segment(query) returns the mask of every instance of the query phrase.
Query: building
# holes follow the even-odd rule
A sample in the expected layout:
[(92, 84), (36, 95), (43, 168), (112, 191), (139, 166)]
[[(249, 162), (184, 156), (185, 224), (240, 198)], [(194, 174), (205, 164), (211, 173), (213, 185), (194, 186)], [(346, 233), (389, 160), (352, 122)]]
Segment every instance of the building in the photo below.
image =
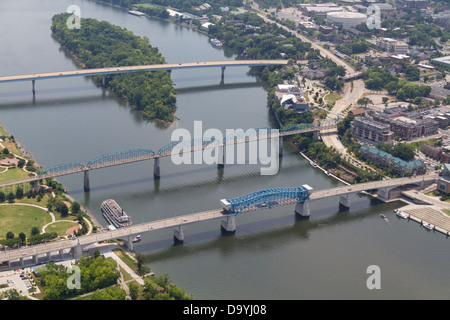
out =
[(394, 4), (398, 7), (404, 8), (419, 9), (426, 9), (430, 4), (429, 0), (396, 0)]
[(285, 85), (281, 84), (276, 87), (275, 91), (275, 95), (280, 104), (283, 108), (293, 110), (299, 113), (305, 112), (309, 110), (309, 103), (307, 102), (305, 97), (303, 97), (301, 89), (293, 85)]
[(351, 124), (351, 128), (353, 136), (362, 139), (377, 143), (380, 142), (389, 143), (393, 142), (394, 138), (394, 133), (390, 129), (390, 125), (386, 124), (375, 121), (372, 117), (367, 117), (359, 116), (354, 119)]
[(348, 114), (355, 117), (358, 116), (362, 116), (366, 115), (366, 110), (363, 108), (356, 108), (358, 109), (353, 109), (348, 112)]
[(444, 28), (450, 28), (450, 13), (448, 12), (444, 12), (446, 13), (441, 13), (435, 16), (434, 21), (434, 23)]
[(392, 52), (396, 54), (401, 54), (406, 55), (408, 52), (408, 46), (405, 42), (389, 38), (378, 38), (376, 41), (376, 45), (384, 49), (389, 52)]
[(450, 56), (443, 56), (445, 57), (436, 58), (432, 59), (432, 61), (445, 66), (448, 68), (450, 67)]
[(438, 160), (440, 160), (442, 156), (442, 151), (440, 148), (436, 148), (432, 146), (425, 144), (423, 144), (421, 148), (421, 152), (428, 156)]
[(442, 174), (443, 175), (439, 176), (437, 184), (437, 190), (438, 190), (444, 193), (450, 193), (450, 164), (446, 163), (443, 168)]
[(326, 14), (327, 23), (334, 25), (338, 27), (342, 27), (345, 29), (347, 29), (367, 22), (367, 15), (362, 13), (356, 12), (330, 12)]
[(432, 135), (438, 133), (439, 123), (434, 118), (428, 117), (423, 117), (421, 113), (417, 112), (409, 112), (406, 107), (399, 106), (394, 108), (387, 109), (382, 112), (376, 112), (371, 115), (375, 121), (389, 125), (392, 132), (402, 140), (407, 140), (418, 137)]
[(360, 150), (361, 154), (363, 154), (365, 158), (380, 165), (380, 166), (387, 167), (394, 170), (397, 175), (410, 174), (421, 174), (425, 173), (426, 169), (425, 164), (419, 160), (415, 160), (407, 162), (397, 157), (395, 157), (388, 153), (373, 147), (361, 146)]

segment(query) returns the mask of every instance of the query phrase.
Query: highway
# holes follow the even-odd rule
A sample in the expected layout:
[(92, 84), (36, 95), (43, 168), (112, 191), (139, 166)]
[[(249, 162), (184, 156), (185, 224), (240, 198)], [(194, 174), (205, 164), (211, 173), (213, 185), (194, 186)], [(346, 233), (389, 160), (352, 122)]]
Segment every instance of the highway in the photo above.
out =
[(228, 61), (196, 62), (180, 63), (169, 64), (149, 65), (128, 66), (122, 67), (87, 69), (81, 69), (66, 71), (58, 71), (41, 73), (37, 73), (17, 75), (0, 76), (0, 83), (23, 81), (27, 81), (62, 78), (80, 76), (85, 76), (104, 75), (143, 71), (171, 70), (200, 68), (213, 67), (230, 67), (249, 66), (286, 65), (288, 61), (286, 60), (230, 60)]
[[(73, 239), (61, 240), (38, 245), (0, 252), (0, 262), (9, 261), (52, 252), (70, 249), (78, 246), (85, 247), (93, 243), (115, 239), (124, 239), (130, 241), (130, 239), (136, 235), (155, 230), (169, 228), (173, 228), (192, 223), (227, 217), (228, 215), (222, 213), (222, 208), (201, 212), (153, 221), (121, 228), (115, 230), (92, 234)], [(387, 187), (395, 187), (403, 185), (414, 184), (431, 182), (437, 180), (437, 174), (377, 181), (322, 190), (315, 190), (311, 192), (309, 199), (316, 200), (369, 190)], [(286, 201), (287, 205), (291, 201)]]

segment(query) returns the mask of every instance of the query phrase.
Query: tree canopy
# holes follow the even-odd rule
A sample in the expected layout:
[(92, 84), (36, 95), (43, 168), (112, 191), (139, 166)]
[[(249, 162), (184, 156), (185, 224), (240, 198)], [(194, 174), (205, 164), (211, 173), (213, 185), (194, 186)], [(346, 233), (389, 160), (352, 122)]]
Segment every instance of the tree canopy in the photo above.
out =
[[(59, 42), (73, 53), (86, 68), (97, 68), (140, 65), (164, 64), (165, 60), (157, 48), (150, 45), (146, 39), (135, 36), (132, 32), (118, 26), (114, 26), (108, 22), (87, 18), (81, 20), (82, 29), (69, 29), (66, 24), (69, 14), (58, 14), (53, 17), (51, 29)], [(107, 76), (105, 85), (120, 96), (125, 98), (136, 109), (142, 111), (145, 116), (151, 119), (156, 118), (168, 122), (172, 122), (174, 117), (176, 98), (174, 87), (168, 71), (161, 70), (153, 72), (143, 72), (127, 73)], [(100, 77), (96, 76), (99, 84)]]

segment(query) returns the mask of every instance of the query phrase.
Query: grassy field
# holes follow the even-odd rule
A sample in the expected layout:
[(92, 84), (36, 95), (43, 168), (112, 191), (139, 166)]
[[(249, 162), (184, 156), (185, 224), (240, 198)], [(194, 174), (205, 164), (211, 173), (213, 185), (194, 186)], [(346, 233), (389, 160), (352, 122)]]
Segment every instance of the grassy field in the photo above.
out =
[(52, 233), (50, 232), (55, 232), (60, 236), (65, 236), (67, 235), (66, 232), (68, 229), (77, 225), (77, 222), (67, 221), (56, 221), (46, 227), (45, 232)]
[(22, 170), (18, 168), (15, 168), (11, 169), (7, 169), (9, 170), (4, 173), (1, 173), (0, 176), (0, 182), (5, 182), (7, 181), (20, 179), (29, 177), (28, 176), (28, 173), (27, 173)]
[(18, 205), (0, 205), (0, 238), (5, 238), (7, 232), (11, 231), (17, 236), (20, 232), (24, 232), (27, 236), (31, 234), (31, 227), (36, 226), (41, 230), (44, 225), (51, 222), (51, 216), (45, 211), (41, 209), (34, 207)]

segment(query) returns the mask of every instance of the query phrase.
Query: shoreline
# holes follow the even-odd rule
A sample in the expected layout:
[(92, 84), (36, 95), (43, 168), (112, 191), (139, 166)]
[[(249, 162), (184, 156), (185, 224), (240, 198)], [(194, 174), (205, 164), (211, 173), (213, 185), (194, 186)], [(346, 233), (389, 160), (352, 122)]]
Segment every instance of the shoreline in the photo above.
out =
[[(64, 194), (63, 195), (73, 202), (78, 202), (80, 205), (80, 209), (89, 217), (92, 222), (97, 228), (97, 230), (101, 230), (105, 228), (92, 213), (82, 204), (74, 198), (68, 192), (66, 187), (56, 178), (51, 178), (56, 181), (63, 186), (64, 190)], [(34, 167), (38, 168), (44, 168), (29, 151), (25, 149), (21, 143), (15, 140), (17, 147), (22, 154), (22, 156), (30, 160), (34, 161)], [(0, 126), (7, 134), (12, 135), (10, 131), (0, 122)]]

